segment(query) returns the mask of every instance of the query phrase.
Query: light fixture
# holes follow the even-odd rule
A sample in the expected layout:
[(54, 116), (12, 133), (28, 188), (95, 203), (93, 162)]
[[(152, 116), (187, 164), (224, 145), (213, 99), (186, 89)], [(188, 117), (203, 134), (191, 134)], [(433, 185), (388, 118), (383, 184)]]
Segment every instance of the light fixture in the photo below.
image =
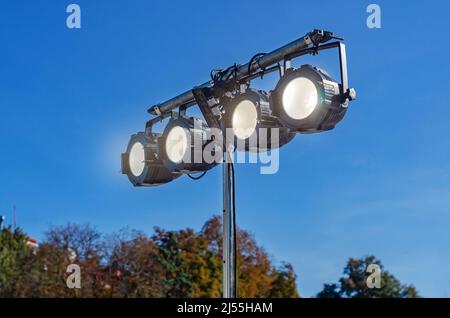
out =
[[(246, 148), (239, 150), (256, 151), (266, 151), (273, 148), (277, 148), (282, 146), (294, 138), (296, 134), (281, 125), (277, 117), (273, 115), (271, 111), (269, 94), (264, 91), (247, 88), (244, 92), (239, 94), (233, 98), (225, 99), (225, 115), (224, 117), (225, 127), (231, 131), (236, 140), (232, 141), (237, 148), (241, 145)], [(275, 134), (275, 129), (278, 136), (273, 144), (271, 136)]]
[(165, 167), (160, 159), (158, 140), (161, 135), (156, 133), (152, 133), (148, 135), (143, 132), (140, 132), (131, 136), (126, 152), (122, 154), (121, 158), (122, 168), (122, 173), (127, 175), (131, 183), (135, 186), (155, 186), (167, 183), (180, 176), (179, 175), (172, 173)]
[(325, 71), (310, 65), (304, 65), (297, 69), (288, 69), (283, 77), (281, 78), (271, 96), (271, 105), (275, 114), (276, 114), (283, 125), (295, 131), (306, 133), (314, 133), (333, 129), (338, 122), (342, 120), (347, 110), (348, 100), (342, 91), (340, 84), (329, 76)]
[[(348, 86), (348, 80), (346, 50), (343, 39), (328, 31), (315, 29), (298, 39), (267, 53), (258, 53), (251, 58), (248, 63), (231, 65), (227, 68), (211, 71), (211, 80), (193, 87), (163, 102), (151, 106), (147, 111), (155, 117), (149, 120), (146, 125), (146, 134), (140, 133), (132, 137), (126, 153), (122, 155), (122, 169), (134, 185), (154, 185), (168, 182), (185, 173), (193, 179), (202, 178), (190, 176), (190, 173), (200, 171), (205, 172), (217, 164), (217, 160), (210, 162), (205, 160), (205, 152), (218, 153), (223, 161), (223, 238), (222, 242), (223, 298), (237, 297), (237, 244), (235, 206), (235, 173), (230, 151), (234, 146), (244, 144), (245, 150), (254, 151), (263, 151), (282, 146), (294, 138), (295, 133), (314, 133), (332, 129), (345, 115), (349, 102), (356, 99), (356, 91)], [(306, 64), (298, 69), (291, 68), (291, 60), (309, 54), (316, 55), (322, 50), (339, 49), (340, 83), (336, 82), (324, 71)], [(269, 93), (249, 89), (252, 80), (273, 72), (278, 72), (281, 78), (273, 92)], [(195, 105), (199, 106), (207, 125), (196, 119), (185, 116), (186, 109)], [(152, 125), (172, 116), (162, 135), (151, 133)], [(277, 145), (270, 143), (274, 132), (279, 132)], [(233, 130), (233, 140), (227, 137), (227, 128)], [(254, 144), (255, 134), (259, 140)], [(178, 118), (173, 117), (178, 109)], [(266, 138), (262, 133), (266, 129)], [(220, 136), (217, 142), (214, 136)], [(218, 130), (219, 134), (213, 134)]]
[[(185, 173), (187, 174), (206, 171), (217, 165), (220, 161), (215, 155), (222, 155), (221, 145), (219, 144), (220, 137), (217, 141), (211, 133), (211, 129), (200, 119), (192, 117), (181, 116), (177, 118), (172, 118), (166, 127), (159, 142), (162, 157), (161, 158), (166, 168), (173, 173)], [(209, 156), (205, 155), (209, 150)]]

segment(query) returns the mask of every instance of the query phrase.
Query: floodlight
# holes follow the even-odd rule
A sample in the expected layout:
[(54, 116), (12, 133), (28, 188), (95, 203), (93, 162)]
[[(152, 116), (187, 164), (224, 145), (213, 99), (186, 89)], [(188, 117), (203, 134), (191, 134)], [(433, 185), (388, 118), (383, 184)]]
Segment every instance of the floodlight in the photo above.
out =
[[(211, 130), (202, 120), (192, 117), (181, 116), (177, 118), (172, 118), (165, 128), (159, 143), (162, 156), (162, 160), (167, 169), (174, 173), (191, 173), (207, 171), (219, 163), (221, 160), (215, 160), (215, 154), (222, 154), (221, 145), (214, 138), (211, 134)], [(204, 157), (208, 150), (205, 150), (206, 145), (209, 147), (209, 158)]]
[[(232, 130), (234, 137), (242, 142), (246, 148), (241, 150), (255, 151), (266, 151), (272, 148), (277, 148), (282, 146), (294, 138), (295, 134), (281, 125), (277, 117), (273, 116), (271, 108), (269, 95), (267, 92), (248, 88), (242, 93), (233, 98), (229, 99), (225, 101), (226, 111), (224, 119), (225, 121), (225, 127)], [(271, 137), (275, 129), (276, 129), (279, 136), (273, 145)], [(239, 142), (235, 142), (235, 145), (239, 145)]]
[(159, 157), (158, 140), (162, 134), (152, 133), (148, 135), (143, 132), (140, 132), (131, 136), (126, 152), (122, 154), (122, 173), (127, 175), (131, 183), (135, 186), (155, 186), (167, 183), (180, 176), (170, 172), (163, 164)]
[(283, 77), (281, 78), (271, 96), (271, 104), (274, 113), (278, 116), (281, 123), (285, 126), (296, 131), (306, 133), (314, 133), (333, 129), (338, 122), (342, 120), (347, 110), (348, 100), (342, 92), (340, 84), (329, 76), (326, 72), (316, 67), (309, 65), (304, 65), (297, 69), (288, 69)]

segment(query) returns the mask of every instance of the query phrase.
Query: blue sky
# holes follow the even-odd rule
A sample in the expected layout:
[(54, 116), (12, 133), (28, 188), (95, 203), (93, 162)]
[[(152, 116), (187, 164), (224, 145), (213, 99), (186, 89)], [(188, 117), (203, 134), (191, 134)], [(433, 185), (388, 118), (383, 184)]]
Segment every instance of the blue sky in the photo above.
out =
[[(245, 62), (256, 52), (269, 51), (293, 40), (316, 28), (328, 29), (346, 38), (350, 84), (357, 89), (358, 96), (341, 124), (333, 131), (315, 135), (301, 135), (281, 150), (280, 171), (274, 175), (260, 175), (258, 165), (237, 165), (237, 208), (239, 226), (250, 231), (276, 260), (292, 262), (298, 275), (298, 289), (303, 296), (311, 296), (320, 291), (322, 284), (337, 281), (348, 258), (373, 254), (380, 258), (387, 269), (405, 283), (413, 283), (422, 295), (450, 297), (450, 124), (448, 41), (450, 3), (446, 1), (376, 1), (382, 7), (382, 29), (372, 30), (366, 27), (368, 1), (249, 1), (76, 1), (82, 9), (82, 30), (67, 30), (65, 9), (70, 1), (3, 1), (0, 7), (0, 150), (0, 213), (11, 219), (12, 205), (17, 204), (17, 223), (32, 236), (41, 238), (48, 225), (70, 222), (90, 222), (108, 234), (126, 226), (150, 232), (155, 225), (168, 229), (190, 227), (199, 230), (205, 220), (221, 211), (221, 168), (212, 169), (200, 182), (185, 177), (158, 188), (133, 188), (121, 173), (119, 157), (132, 133), (142, 130), (148, 117), (146, 108), (207, 80), (211, 69)], [(335, 72), (335, 55), (325, 54), (307, 61)], [(277, 79), (269, 78), (260, 85), (273, 86)]]

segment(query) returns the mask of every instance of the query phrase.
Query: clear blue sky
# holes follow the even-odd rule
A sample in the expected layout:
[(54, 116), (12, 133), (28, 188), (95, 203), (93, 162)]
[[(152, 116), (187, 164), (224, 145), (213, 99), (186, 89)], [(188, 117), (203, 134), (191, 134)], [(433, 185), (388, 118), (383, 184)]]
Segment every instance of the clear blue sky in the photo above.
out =
[[(48, 225), (70, 222), (90, 222), (108, 234), (125, 226), (150, 232), (155, 225), (168, 229), (190, 227), (199, 230), (205, 220), (221, 211), (221, 168), (214, 169), (198, 182), (183, 178), (159, 188), (133, 188), (121, 173), (119, 157), (132, 133), (142, 130), (148, 117), (146, 108), (207, 80), (211, 69), (245, 62), (256, 52), (272, 50), (316, 28), (328, 29), (346, 38), (351, 85), (357, 89), (358, 96), (344, 120), (334, 131), (317, 135), (301, 135), (282, 149), (280, 172), (274, 175), (260, 175), (258, 165), (237, 166), (237, 209), (239, 226), (250, 231), (276, 260), (292, 262), (298, 275), (298, 289), (303, 296), (315, 295), (326, 282), (335, 282), (341, 274), (347, 258), (375, 254), (403, 283), (413, 283), (422, 295), (450, 297), (450, 116), (449, 1), (378, 1), (382, 9), (382, 30), (371, 30), (366, 27), (368, 1), (178, 1), (76, 1), (82, 8), (82, 30), (69, 30), (65, 26), (67, 1), (3, 1), (0, 6), (0, 211), (11, 221), (12, 205), (17, 204), (17, 223), (32, 236), (41, 238)], [(313, 60), (315, 64), (335, 71), (333, 56), (325, 54)]]

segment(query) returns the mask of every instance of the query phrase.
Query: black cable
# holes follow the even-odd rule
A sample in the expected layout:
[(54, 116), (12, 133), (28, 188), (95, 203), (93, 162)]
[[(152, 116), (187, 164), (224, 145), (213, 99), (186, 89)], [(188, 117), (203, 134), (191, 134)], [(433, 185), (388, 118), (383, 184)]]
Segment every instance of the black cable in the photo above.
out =
[(190, 175), (192, 174), (187, 174), (188, 177), (194, 180), (198, 180), (202, 178), (206, 173), (208, 171), (204, 171), (202, 174), (197, 177)]
[(237, 73), (239, 68), (237, 64), (234, 64), (234, 65), (230, 67), (224, 75), (228, 72), (229, 72), (229, 73), (226, 78), (225, 80), (228, 81), (231, 77), (233, 74), (234, 76), (235, 81), (237, 77)]
[(222, 75), (225, 70), (223, 69), (213, 69), (210, 74), (211, 78), (214, 83), (218, 82), (223, 75)]
[(210, 72), (210, 74), (212, 81), (213, 81), (215, 85), (217, 82), (225, 80), (226, 81), (230, 79), (232, 75), (234, 75), (236, 79), (239, 68), (238, 64), (234, 64), (226, 69), (215, 69)]
[(233, 162), (230, 163), (232, 174), (232, 188), (233, 194), (232, 198), (233, 214), (233, 231), (234, 259), (234, 265), (233, 263), (234, 271), (234, 285), (235, 293), (234, 291), (235, 298), (238, 298), (238, 271), (237, 267), (238, 263), (237, 235), (236, 214), (235, 206), (236, 208), (235, 199), (235, 171)]
[[(235, 64), (231, 66), (226, 69), (215, 69), (210, 72), (210, 74), (211, 78), (214, 83), (215, 84), (220, 81), (224, 81), (223, 80), (227, 81), (234, 75), (235, 80), (236, 80), (238, 71), (239, 71), (239, 65)], [(258, 67), (263, 71), (264, 71), (259, 64), (257, 58), (266, 55), (266, 53), (257, 53), (251, 58), (249, 63), (248, 64), (248, 75), (252, 74), (251, 73), (251, 68), (253, 64), (253, 62), (257, 62), (258, 63)]]
[[(253, 61), (257, 59), (259, 57), (261, 57), (267, 54), (265, 53), (258, 53), (254, 55), (250, 60), (250, 61), (248, 65), (248, 75), (250, 75), (251, 71), (251, 67), (253, 63)], [(259, 64), (258, 65), (259, 67)]]
[[(233, 74), (236, 80), (239, 68), (240, 67), (236, 64), (235, 64), (225, 69), (213, 69), (210, 73), (210, 74), (211, 79), (215, 85), (218, 82), (223, 80), (228, 81), (231, 77)], [(258, 67), (262, 69), (263, 72), (265, 70), (260, 67), (257, 58), (266, 55), (266, 53), (257, 53), (251, 58), (249, 63), (248, 66), (248, 75), (250, 75), (253, 62), (255, 61), (258, 63)]]

